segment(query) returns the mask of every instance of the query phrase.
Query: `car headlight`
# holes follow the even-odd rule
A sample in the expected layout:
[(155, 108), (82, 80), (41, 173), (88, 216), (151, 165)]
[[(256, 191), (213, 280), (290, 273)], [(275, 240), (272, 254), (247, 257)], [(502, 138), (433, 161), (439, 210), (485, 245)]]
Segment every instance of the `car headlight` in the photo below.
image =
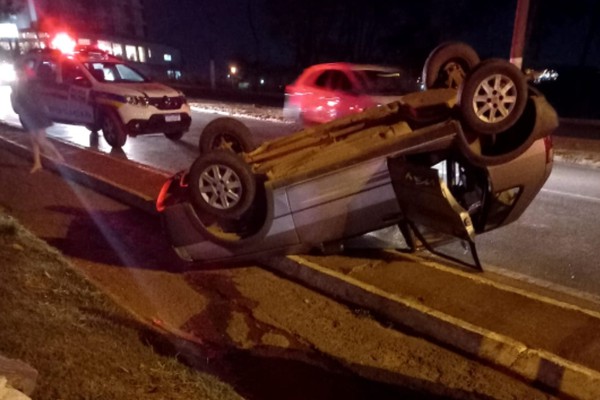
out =
[(146, 107), (149, 105), (149, 100), (147, 97), (143, 96), (125, 96), (126, 102), (129, 104)]

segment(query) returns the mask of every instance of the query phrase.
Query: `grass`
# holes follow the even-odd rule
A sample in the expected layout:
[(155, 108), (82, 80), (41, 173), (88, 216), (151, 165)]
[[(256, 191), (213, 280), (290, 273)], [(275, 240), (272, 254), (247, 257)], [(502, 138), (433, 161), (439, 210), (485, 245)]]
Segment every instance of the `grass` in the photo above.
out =
[(57, 251), (24, 229), (18, 222), (0, 211), (0, 353), (6, 357), (23, 360), (38, 371), (37, 385), (32, 397), (37, 400), (86, 399), (126, 400), (139, 399), (231, 399), (240, 398), (231, 387), (210, 374), (183, 364), (174, 353), (165, 352), (164, 338), (145, 325), (138, 322), (71, 268), (65, 258)]

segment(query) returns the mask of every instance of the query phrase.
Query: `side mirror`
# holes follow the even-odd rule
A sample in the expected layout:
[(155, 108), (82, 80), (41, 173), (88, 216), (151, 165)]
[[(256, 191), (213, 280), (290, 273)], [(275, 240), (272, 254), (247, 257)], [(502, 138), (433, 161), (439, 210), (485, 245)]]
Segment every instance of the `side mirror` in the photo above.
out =
[(90, 81), (86, 78), (83, 76), (76, 76), (74, 80), (74, 85), (78, 86), (79, 87), (90, 88), (92, 85)]

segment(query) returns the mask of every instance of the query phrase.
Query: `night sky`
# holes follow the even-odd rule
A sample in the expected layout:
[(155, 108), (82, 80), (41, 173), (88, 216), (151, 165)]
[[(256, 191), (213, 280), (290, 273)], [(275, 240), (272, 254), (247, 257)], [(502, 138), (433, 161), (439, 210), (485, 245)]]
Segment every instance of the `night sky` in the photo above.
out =
[[(171, 45), (181, 50), (186, 70), (208, 71), (209, 60), (214, 59), (218, 68), (225, 68), (228, 63), (234, 60), (258, 61), (261, 65), (280, 65), (298, 68), (302, 67), (289, 42), (282, 34), (273, 33), (271, 26), (274, 19), (265, 12), (265, 0), (145, 0), (149, 38), (154, 41)], [(381, 62), (403, 64), (408, 58), (420, 64), (423, 52), (410, 45), (420, 41), (463, 40), (472, 45), (484, 57), (509, 57), (515, 11), (517, 0), (507, 0), (500, 2), (484, 2), (480, 0), (427, 0), (395, 2), (372, 0), (364, 4), (347, 0), (348, 7), (381, 7), (381, 13), (388, 13), (394, 17), (381, 26), (379, 33), (390, 32), (390, 36), (378, 43), (388, 45), (382, 51), (390, 56), (386, 59), (381, 56), (358, 60), (365, 62)], [(558, 64), (600, 66), (600, 1), (594, 0), (532, 0), (531, 14), (535, 16), (526, 50), (526, 61), (534, 66)], [(309, 10), (323, 8), (322, 13), (327, 13), (327, 5), (335, 0), (307, 0), (291, 3), (279, 0), (291, 10), (297, 4)], [(330, 61), (325, 54), (318, 54), (309, 61), (306, 57), (303, 62)], [(402, 25), (410, 28), (403, 35), (393, 31)], [(341, 61), (346, 55), (339, 52), (329, 56)], [(397, 50), (410, 49), (393, 55), (395, 45)], [(336, 47), (335, 38), (328, 48)], [(334, 14), (330, 20), (337, 24)], [(255, 27), (253, 36), (251, 22)]]
[[(249, 23), (246, 0), (179, 0), (175, 2), (168, 0), (145, 0), (149, 36), (154, 41), (174, 46), (180, 50), (187, 68), (199, 67), (203, 72), (208, 71), (209, 60), (213, 58), (218, 65), (223, 66), (241, 55), (245, 57), (251, 57), (256, 50)], [(256, 8), (256, 20), (261, 20), (260, 0), (252, 0)], [(262, 35), (263, 40), (267, 40), (267, 31), (259, 27), (257, 31)], [(285, 57), (279, 59), (278, 62), (286, 63)]]

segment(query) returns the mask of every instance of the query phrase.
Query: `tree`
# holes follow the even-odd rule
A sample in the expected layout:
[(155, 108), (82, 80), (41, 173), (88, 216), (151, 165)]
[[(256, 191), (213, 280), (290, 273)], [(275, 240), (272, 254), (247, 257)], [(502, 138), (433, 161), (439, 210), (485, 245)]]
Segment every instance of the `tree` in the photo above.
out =
[(279, 39), (294, 51), (295, 57), (295, 66), (299, 68), (318, 62), (333, 61), (370, 62), (401, 65), (408, 68), (420, 68), (431, 50), (440, 42), (450, 40), (477, 41), (485, 51), (498, 53), (498, 47), (510, 45), (510, 30), (500, 31), (495, 26), (505, 26), (512, 22), (515, 0), (492, 2), (477, 0), (419, 0), (397, 0), (393, 2), (386, 0), (304, 0), (300, 2), (283, 2), (279, 0), (265, 0), (272, 36)]

